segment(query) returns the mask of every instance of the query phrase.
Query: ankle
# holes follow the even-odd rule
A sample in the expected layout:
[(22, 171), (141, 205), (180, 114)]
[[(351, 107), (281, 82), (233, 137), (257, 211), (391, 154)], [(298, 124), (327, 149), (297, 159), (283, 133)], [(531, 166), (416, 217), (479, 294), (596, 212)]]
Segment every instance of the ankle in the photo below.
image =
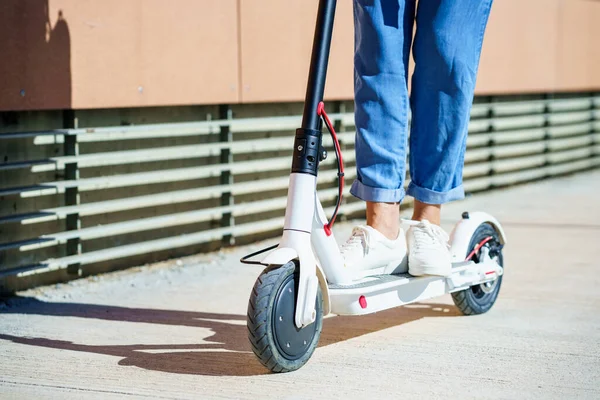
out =
[(387, 238), (391, 240), (394, 240), (398, 238), (400, 226), (399, 219), (399, 203), (387, 203), (367, 202), (367, 225), (375, 229), (381, 233)]
[(431, 223), (439, 226), (441, 223), (441, 205), (423, 203), (415, 199), (413, 214), (411, 219), (416, 221), (427, 220)]

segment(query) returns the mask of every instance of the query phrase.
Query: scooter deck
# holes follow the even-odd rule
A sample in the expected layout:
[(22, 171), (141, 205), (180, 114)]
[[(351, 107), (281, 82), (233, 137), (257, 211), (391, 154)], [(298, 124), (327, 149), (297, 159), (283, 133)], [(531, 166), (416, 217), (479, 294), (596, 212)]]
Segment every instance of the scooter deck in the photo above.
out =
[(363, 315), (436, 297), (495, 279), (502, 274), (501, 268), (493, 271), (483, 271), (480, 265), (470, 262), (454, 264), (450, 277), (431, 276), (415, 277), (408, 274), (388, 275), (377, 275), (365, 278), (359, 282), (348, 285), (340, 285), (330, 284), (329, 289), (331, 312), (340, 315)]

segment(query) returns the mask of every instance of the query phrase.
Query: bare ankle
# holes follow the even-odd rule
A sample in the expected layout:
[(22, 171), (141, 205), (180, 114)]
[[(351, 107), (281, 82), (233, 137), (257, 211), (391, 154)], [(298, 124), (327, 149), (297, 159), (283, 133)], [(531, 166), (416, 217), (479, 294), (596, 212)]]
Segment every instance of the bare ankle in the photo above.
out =
[(415, 200), (414, 203), (414, 209), (413, 214), (411, 219), (416, 221), (427, 220), (432, 223), (439, 226), (441, 222), (441, 205), (437, 204), (428, 204)]
[(398, 237), (399, 231), (399, 203), (389, 203), (367, 202), (367, 225), (377, 230), (389, 239), (394, 240)]

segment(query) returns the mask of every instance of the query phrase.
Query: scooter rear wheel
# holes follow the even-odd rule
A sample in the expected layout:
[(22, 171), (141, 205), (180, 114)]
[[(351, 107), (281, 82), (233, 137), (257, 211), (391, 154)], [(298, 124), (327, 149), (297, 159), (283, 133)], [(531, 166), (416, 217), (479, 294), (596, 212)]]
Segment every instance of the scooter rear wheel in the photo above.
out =
[[(465, 315), (475, 315), (487, 312), (494, 304), (498, 296), (502, 281), (503, 275), (494, 280), (494, 281), (472, 286), (462, 291), (452, 293), (452, 299), (459, 310)], [(465, 256), (466, 257), (474, 250), (479, 243), (489, 237), (492, 238), (473, 256), (472, 260), (478, 263), (483, 249), (491, 250), (490, 256), (501, 266), (503, 266), (503, 257), (501, 247), (500, 236), (494, 227), (488, 223), (482, 223), (476, 230), (473, 235), (470, 242), (468, 252)]]
[(296, 328), (294, 321), (299, 275), (299, 268), (293, 261), (281, 266), (271, 266), (265, 269), (258, 278), (255, 284), (250, 297), (247, 316), (248, 337), (254, 353), (263, 366), (274, 372), (287, 372), (299, 369), (307, 362), (314, 352), (319, 340), (323, 321), (322, 295), (319, 288), (316, 303), (316, 319), (314, 323), (301, 329)]

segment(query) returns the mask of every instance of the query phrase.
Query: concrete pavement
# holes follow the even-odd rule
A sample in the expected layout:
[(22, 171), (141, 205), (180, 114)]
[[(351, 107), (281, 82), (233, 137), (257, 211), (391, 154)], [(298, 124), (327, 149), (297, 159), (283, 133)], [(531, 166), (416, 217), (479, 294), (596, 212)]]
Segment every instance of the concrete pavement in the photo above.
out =
[[(0, 306), (0, 399), (158, 398), (305, 399), (379, 398), (600, 399), (600, 171), (596, 171), (480, 195), (445, 207), (448, 228), (463, 210), (487, 210), (503, 222), (508, 238), (505, 254), (506, 274), (498, 302), (488, 314), (474, 317), (460, 317), (449, 296), (364, 317), (331, 317), (325, 321), (320, 345), (310, 362), (299, 371), (287, 374), (268, 374), (254, 358), (246, 338), (245, 314), (249, 292), (262, 268), (238, 264), (238, 257), (275, 241), (167, 262), (20, 293)], [(338, 239), (343, 239), (352, 227), (348, 222), (337, 226)]]

